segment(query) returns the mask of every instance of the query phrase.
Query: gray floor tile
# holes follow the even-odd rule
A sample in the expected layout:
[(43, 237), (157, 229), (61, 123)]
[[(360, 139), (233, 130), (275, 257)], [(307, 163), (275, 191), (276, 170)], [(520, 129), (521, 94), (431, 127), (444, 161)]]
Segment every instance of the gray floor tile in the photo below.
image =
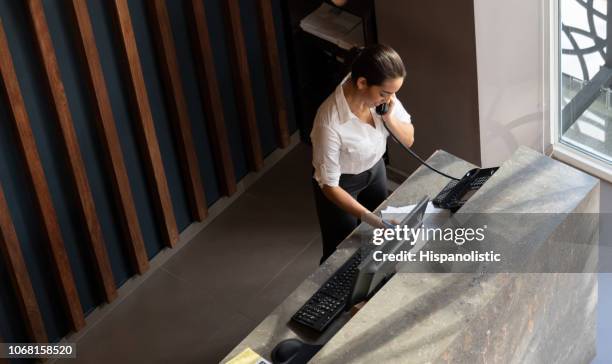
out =
[(78, 359), (69, 363), (180, 363), (193, 362), (207, 353), (204, 344), (225, 328), (227, 318), (234, 318), (237, 314), (206, 293), (195, 289), (193, 285), (175, 278), (163, 270), (158, 270), (132, 294), (86, 335), (78, 344)]
[(283, 202), (283, 195), (292, 199), (303, 197), (314, 206), (311, 182), (312, 175), (311, 152), (311, 147), (301, 143), (272, 169), (259, 179), (253, 186), (249, 188), (249, 193), (256, 196), (268, 199), (273, 202)]
[(238, 307), (236, 303), (246, 298), (250, 298), (266, 286), (288, 262), (293, 260), (319, 232), (318, 224), (310, 182), (310, 156), (307, 147), (299, 146), (250, 188), (188, 245), (180, 252), (165, 264), (164, 268), (176, 276), (193, 283), (215, 296), (221, 296), (231, 305)]
[(318, 268), (322, 250), (321, 239), (318, 235), (293, 261), (289, 262), (285, 268), (261, 291), (239, 310), (242, 313), (251, 319), (259, 323), (277, 306), (283, 302), (286, 297), (290, 294), (312, 273)]
[(240, 342), (256, 327), (256, 323), (253, 321), (248, 319), (241, 315), (236, 315), (228, 320), (223, 330), (218, 331), (215, 335), (204, 344), (206, 350), (197, 363), (218, 363)]
[(230, 304), (250, 297), (268, 284), (286, 263), (294, 259), (312, 239), (318, 233), (313, 226), (304, 225), (302, 220), (294, 220), (291, 213), (275, 211), (259, 199), (247, 195), (241, 197), (232, 208), (217, 219), (180, 252), (165, 264), (164, 268), (176, 276), (189, 282), (208, 292), (212, 296), (221, 297)]

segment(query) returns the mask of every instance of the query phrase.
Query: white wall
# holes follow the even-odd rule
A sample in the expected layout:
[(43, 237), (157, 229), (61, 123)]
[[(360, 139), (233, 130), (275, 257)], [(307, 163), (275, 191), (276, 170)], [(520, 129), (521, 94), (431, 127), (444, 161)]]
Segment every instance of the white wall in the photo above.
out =
[[(519, 145), (526, 145), (541, 152), (549, 146), (549, 112), (548, 108), (550, 63), (548, 47), (549, 25), (549, 0), (474, 0), (477, 60), (481, 149), (482, 166), (499, 165), (510, 156)], [(612, 183), (601, 180), (600, 205), (602, 212), (612, 213)], [(606, 230), (601, 232), (602, 236), (611, 236), (612, 232)], [(601, 241), (612, 241), (611, 237)]]
[(498, 165), (508, 158), (519, 145), (525, 145), (542, 152), (544, 145), (544, 119), (547, 115), (547, 88), (548, 70), (543, 61), (547, 56), (545, 37), (548, 31), (547, 18), (547, 0), (474, 0), (474, 10), (476, 38), (481, 154), (482, 166)]

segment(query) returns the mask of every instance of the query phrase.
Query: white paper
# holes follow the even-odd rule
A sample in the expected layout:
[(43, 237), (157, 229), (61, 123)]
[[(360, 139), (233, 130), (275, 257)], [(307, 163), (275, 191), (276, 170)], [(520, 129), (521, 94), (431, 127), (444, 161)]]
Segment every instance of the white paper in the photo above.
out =
[[(411, 204), (413, 205), (401, 206), (397, 207), (389, 206), (382, 211), (381, 210), (381, 214), (407, 214), (411, 212), (416, 206), (416, 204)], [(426, 209), (425, 214), (435, 214), (444, 213), (448, 210), (437, 208), (433, 206), (432, 202), (429, 202)]]
[(300, 27), (305, 31), (318, 37), (328, 41), (340, 47), (348, 50), (355, 46), (359, 46), (364, 44), (362, 23), (360, 18), (345, 11), (343, 11), (328, 4), (323, 3), (319, 8), (304, 18), (300, 22)]

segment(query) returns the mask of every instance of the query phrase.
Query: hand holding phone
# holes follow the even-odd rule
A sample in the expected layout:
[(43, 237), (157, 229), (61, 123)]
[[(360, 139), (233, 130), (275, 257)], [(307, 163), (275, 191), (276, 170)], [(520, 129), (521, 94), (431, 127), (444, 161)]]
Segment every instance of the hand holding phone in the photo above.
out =
[(391, 113), (394, 107), (395, 103), (395, 95), (394, 95), (389, 98), (388, 102), (380, 104), (381, 105), (376, 106), (375, 110), (377, 114), (383, 116)]
[(389, 109), (389, 104), (387, 103), (383, 103), (377, 106), (376, 106), (375, 110), (378, 115), (384, 115), (388, 113)]

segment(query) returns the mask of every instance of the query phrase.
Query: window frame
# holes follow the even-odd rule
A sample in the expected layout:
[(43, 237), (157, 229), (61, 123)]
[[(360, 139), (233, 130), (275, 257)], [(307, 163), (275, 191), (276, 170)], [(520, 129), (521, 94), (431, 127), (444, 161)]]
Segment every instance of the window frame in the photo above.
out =
[(548, 43), (548, 47), (544, 48), (547, 54), (544, 58), (549, 67), (549, 73), (544, 72), (544, 77), (548, 76), (548, 82), (545, 80), (544, 84), (548, 83), (549, 87), (549, 92), (545, 99), (547, 98), (549, 103), (549, 144), (547, 148), (553, 158), (557, 159), (602, 179), (612, 182), (612, 164), (601, 160), (577, 148), (561, 142), (560, 135), (560, 128), (562, 113), (560, 107), (561, 103), (560, 44), (561, 31), (560, 28), (560, 0), (545, 0), (548, 6), (548, 27), (544, 26), (545, 32), (544, 36)]

